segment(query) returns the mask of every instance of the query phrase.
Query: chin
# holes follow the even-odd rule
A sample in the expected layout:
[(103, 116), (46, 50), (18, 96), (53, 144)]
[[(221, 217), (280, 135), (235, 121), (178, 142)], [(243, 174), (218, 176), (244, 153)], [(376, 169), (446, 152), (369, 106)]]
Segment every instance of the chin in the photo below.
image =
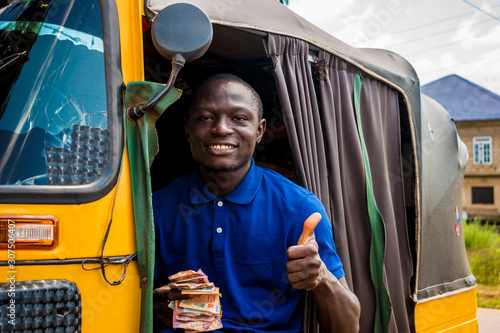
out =
[(204, 168), (212, 172), (231, 172), (239, 169), (245, 166), (243, 165), (245, 164), (233, 163), (207, 163), (205, 164), (201, 164)]
[(240, 166), (236, 165), (214, 165), (212, 166), (204, 166), (209, 170), (215, 172), (231, 172), (235, 170), (239, 169)]
[(240, 160), (216, 158), (214, 159), (205, 159), (203, 162), (201, 159), (196, 162), (200, 165), (206, 170), (210, 172), (218, 173), (222, 173), (224, 172), (228, 173), (233, 172), (239, 170), (243, 168), (248, 168), (250, 165), (251, 155), (248, 160), (243, 160), (245, 161)]

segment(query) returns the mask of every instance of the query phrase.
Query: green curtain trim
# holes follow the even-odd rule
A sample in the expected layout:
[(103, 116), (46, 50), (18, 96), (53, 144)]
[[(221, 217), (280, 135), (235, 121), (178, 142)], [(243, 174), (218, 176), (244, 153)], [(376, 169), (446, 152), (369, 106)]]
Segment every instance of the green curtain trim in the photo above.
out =
[[(129, 120), (126, 115), (126, 134), (131, 172), (134, 212), (138, 266), (141, 279), (141, 311), (140, 332), (148, 333), (153, 331), (153, 319), (152, 296), (154, 275), (155, 249), (154, 224), (152, 206), (152, 195), (150, 173), (150, 167), (158, 149), (157, 137), (155, 123), (165, 109), (177, 100), (182, 95), (180, 90), (172, 88), (166, 96), (153, 108), (147, 111), (142, 117), (135, 121)], [(146, 103), (154, 97), (166, 85), (141, 81), (141, 82), (128, 82), (126, 93), (126, 104), (125, 111), (130, 107)]]
[(385, 284), (383, 271), (384, 265), (386, 241), (386, 237), (385, 224), (377, 206), (375, 198), (369, 160), (361, 122), (360, 105), (362, 83), (363, 83), (360, 73), (354, 73), (354, 104), (356, 113), (358, 132), (360, 141), (365, 172), (367, 201), (369, 218), (372, 234), (370, 248), (370, 266), (371, 276), (375, 291), (376, 304), (374, 328), (374, 332), (379, 333), (385, 333), (389, 331), (392, 307), (389, 295)]

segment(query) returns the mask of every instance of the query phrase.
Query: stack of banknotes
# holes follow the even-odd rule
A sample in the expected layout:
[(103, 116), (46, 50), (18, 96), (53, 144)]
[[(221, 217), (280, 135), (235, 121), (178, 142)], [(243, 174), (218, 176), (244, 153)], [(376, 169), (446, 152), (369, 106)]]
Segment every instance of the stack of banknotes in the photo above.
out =
[(207, 276), (200, 269), (197, 271), (189, 270), (180, 272), (169, 277), (170, 282), (169, 286), (173, 289), (180, 290), (182, 294), (188, 294), (192, 295), (190, 299), (170, 301), (169, 307), (173, 309), (173, 327), (185, 329), (185, 333), (190, 333), (214, 330), (222, 328), (220, 298), (219, 288), (215, 287), (213, 283), (209, 281)]

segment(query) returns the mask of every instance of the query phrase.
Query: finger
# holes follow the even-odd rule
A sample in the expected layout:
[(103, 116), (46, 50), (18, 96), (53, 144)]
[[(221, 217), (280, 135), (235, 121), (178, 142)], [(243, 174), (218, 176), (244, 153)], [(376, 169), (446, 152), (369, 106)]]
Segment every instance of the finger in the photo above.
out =
[(304, 245), (307, 241), (308, 236), (312, 233), (314, 229), (321, 219), (322, 217), (320, 213), (316, 212), (315, 212), (308, 217), (304, 223), (303, 230), (302, 234), (300, 235), (299, 240), (297, 245)]
[(304, 271), (302, 270), (300, 271), (296, 271), (290, 272), (287, 274), (287, 278), (288, 280), (291, 284), (299, 282), (305, 280), (307, 277)]
[[(287, 269), (290, 269), (287, 278), (293, 288), (298, 289), (305, 289), (310, 290), (316, 287), (318, 283), (321, 269), (321, 263), (316, 260), (311, 261), (307, 261), (303, 259), (300, 259), (287, 263)], [(300, 265), (295, 265), (296, 262), (300, 262)]]
[(317, 284), (317, 275), (313, 274), (311, 276), (311, 272), (301, 271), (299, 272), (291, 273), (287, 275), (288, 281), (289, 281), (292, 288), (299, 290), (303, 289), (310, 290), (314, 288)]
[(169, 299), (168, 296), (172, 288), (166, 285), (165, 285), (163, 286), (162, 286), (153, 290), (153, 296), (165, 299)]
[(293, 289), (300, 290), (310, 290), (314, 289), (317, 285), (314, 281), (306, 280), (301, 280), (299, 281), (294, 283), (290, 283), (290, 285)]
[(189, 299), (193, 297), (191, 294), (184, 294), (179, 290), (175, 290), (168, 286), (163, 286), (153, 290), (153, 296), (157, 298), (160, 298), (164, 300), (176, 300)]
[(312, 271), (316, 271), (322, 262), (318, 255), (313, 255), (309, 256), (296, 259), (292, 259), (287, 262), (286, 264), (286, 268), (289, 273), (292, 273), (304, 271), (308, 272), (308, 273)]
[(318, 245), (314, 238), (314, 234), (313, 232), (312, 236), (305, 245), (298, 245), (292, 246), (287, 249), (287, 256), (289, 260), (299, 259), (314, 256), (319, 253), (318, 252)]

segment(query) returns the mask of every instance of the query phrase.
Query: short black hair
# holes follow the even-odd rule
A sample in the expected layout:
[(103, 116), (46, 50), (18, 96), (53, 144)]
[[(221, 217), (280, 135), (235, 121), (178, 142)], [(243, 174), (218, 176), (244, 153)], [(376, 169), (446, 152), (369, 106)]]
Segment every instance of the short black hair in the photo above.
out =
[(252, 99), (257, 109), (259, 117), (259, 120), (263, 118), (263, 106), (262, 101), (259, 95), (252, 86), (245, 81), (239, 77), (235, 75), (226, 73), (220, 73), (212, 76), (205, 80), (196, 88), (192, 97), (191, 104), (197, 99), (199, 92), (203, 90), (204, 87), (213, 82), (218, 80), (225, 81), (230, 81), (237, 82), (242, 84), (249, 89), (252, 95)]

